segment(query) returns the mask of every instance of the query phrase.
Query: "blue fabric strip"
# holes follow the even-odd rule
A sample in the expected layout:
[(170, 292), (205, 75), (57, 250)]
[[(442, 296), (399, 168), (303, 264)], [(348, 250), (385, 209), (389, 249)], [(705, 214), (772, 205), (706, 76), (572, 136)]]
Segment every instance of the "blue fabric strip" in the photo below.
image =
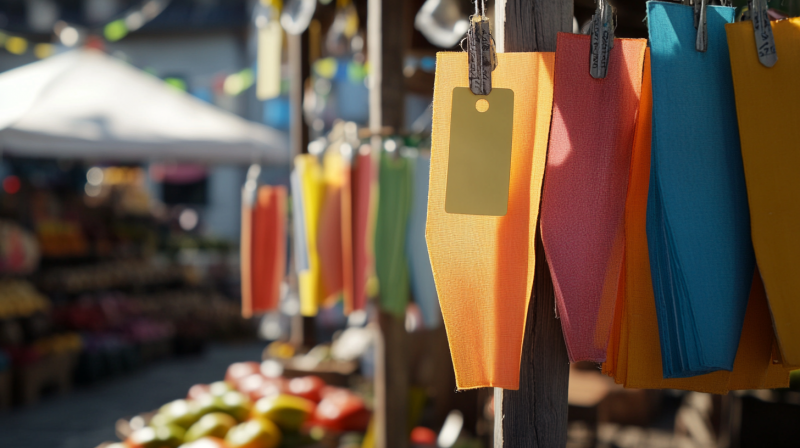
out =
[(412, 206), (407, 229), (406, 252), (409, 264), (411, 285), (414, 298), (422, 313), (426, 328), (435, 328), (440, 326), (442, 322), (442, 317), (429, 257), (425, 235), (427, 212), (430, 166), (430, 159), (417, 156), (414, 171)]
[(653, 130), (650, 190), (648, 198), (647, 231), (662, 350), (664, 378), (687, 377), (718, 370), (732, 370), (738, 346), (755, 265), (750, 233), (748, 204), (739, 141), (728, 48), (724, 26), (734, 20), (734, 8), (709, 6), (707, 12), (708, 48), (706, 52), (696, 52), (692, 7), (674, 3), (648, 2), (648, 23), (651, 47), (653, 95)]

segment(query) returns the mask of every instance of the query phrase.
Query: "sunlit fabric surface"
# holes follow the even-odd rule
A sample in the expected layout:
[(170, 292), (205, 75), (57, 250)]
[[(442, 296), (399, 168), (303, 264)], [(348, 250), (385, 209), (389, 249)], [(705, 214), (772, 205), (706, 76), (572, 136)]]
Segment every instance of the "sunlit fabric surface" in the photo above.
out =
[(545, 164), (552, 105), (554, 53), (514, 53), (498, 54), (499, 63), (492, 75), (493, 87), (513, 89), (514, 95), (514, 117), (508, 213), (502, 217), (447, 214), (444, 208), (448, 165), (452, 96), (454, 87), (469, 87), (467, 53), (438, 53), (433, 108), (432, 151), (426, 236), (430, 258), (455, 370), (457, 388), (462, 389), (485, 387), (518, 388), (523, 335), (533, 280), (534, 266), (534, 242), (542, 180)]
[(559, 317), (571, 361), (605, 361), (610, 327), (612, 323), (624, 247), (623, 221), (631, 152), (642, 81), (642, 70), (646, 39), (616, 39), (610, 54), (608, 73), (605, 79), (594, 79), (590, 74), (590, 36), (559, 33), (557, 42), (552, 123), (540, 216), (542, 239), (553, 280)]
[(664, 378), (684, 377), (720, 370), (732, 370), (740, 337), (755, 264), (750, 234), (749, 215), (739, 141), (727, 43), (723, 26), (734, 18), (734, 8), (709, 6), (707, 12), (708, 47), (706, 53), (695, 50), (696, 32), (692, 6), (659, 2), (648, 2), (648, 22), (651, 46), (653, 98), (653, 127), (651, 177), (648, 202), (647, 230), (660, 333)]
[(404, 319), (410, 296), (409, 271), (405, 251), (406, 230), (411, 206), (413, 166), (412, 161), (403, 157), (396, 157), (383, 153), (381, 157), (379, 175), (379, 192), (378, 211), (375, 241), (376, 270), (380, 287), (379, 302), (381, 309)]
[(257, 191), (256, 200), (252, 213), (251, 283), (252, 287), (250, 309), (250, 314), (259, 314), (277, 310), (280, 300), (281, 284), (286, 274), (286, 241), (287, 233), (286, 229), (287, 195), (286, 187), (281, 186), (260, 186)]
[(646, 228), (647, 204), (651, 157), (652, 102), (649, 52), (645, 60), (641, 101), (634, 142), (625, 214), (625, 260), (621, 281), (621, 292), (615, 313), (615, 321), (609, 341), (608, 360), (603, 365), (603, 371), (625, 387), (648, 389), (668, 388), (717, 393), (724, 393), (729, 390), (785, 387), (789, 382), (788, 371), (779, 364), (773, 364), (771, 355), (774, 338), (760, 279), (755, 275), (733, 372), (722, 371), (686, 378), (664, 379), (656, 308), (651, 275)]
[(301, 181), (305, 223), (306, 241), (309, 269), (305, 271), (298, 272), (298, 279), (302, 316), (316, 316), (322, 293), (320, 263), (317, 247), (317, 237), (324, 187), (322, 170), (316, 156), (304, 154), (295, 157), (295, 169)]
[(351, 171), (352, 185), (352, 215), (353, 237), (353, 310), (363, 310), (366, 305), (366, 287), (370, 263), (369, 245), (368, 241), (369, 237), (368, 230), (371, 205), (373, 168), (370, 153), (358, 155)]
[(426, 328), (436, 328), (442, 324), (442, 316), (430, 262), (425, 234), (427, 215), (428, 195), (430, 171), (430, 158), (421, 155), (415, 159), (412, 203), (407, 232), (406, 251), (409, 263), (411, 286), (414, 299), (421, 311)]
[(800, 82), (800, 17), (772, 23), (778, 61), (774, 67), (768, 68), (759, 63), (752, 22), (748, 21), (726, 25), (731, 61), (741, 144), (749, 201), (753, 243), (759, 268), (764, 281), (784, 363), (800, 368), (800, 150)]

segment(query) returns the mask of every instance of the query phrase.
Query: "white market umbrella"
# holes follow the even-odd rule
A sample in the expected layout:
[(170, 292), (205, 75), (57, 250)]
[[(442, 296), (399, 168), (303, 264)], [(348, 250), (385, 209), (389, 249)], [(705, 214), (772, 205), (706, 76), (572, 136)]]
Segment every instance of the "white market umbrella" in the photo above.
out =
[(0, 74), (0, 153), (30, 157), (108, 159), (124, 161), (157, 160), (168, 161), (289, 164), (289, 146), (286, 134), (263, 125), (249, 121), (172, 88), (159, 79), (96, 50), (81, 49), (55, 56)]

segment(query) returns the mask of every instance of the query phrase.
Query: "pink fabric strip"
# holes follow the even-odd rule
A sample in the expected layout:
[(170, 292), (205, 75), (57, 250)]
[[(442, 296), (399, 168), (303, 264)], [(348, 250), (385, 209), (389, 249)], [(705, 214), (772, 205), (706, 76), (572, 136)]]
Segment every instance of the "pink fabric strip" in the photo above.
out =
[(590, 76), (590, 36), (559, 33), (556, 53), (553, 114), (540, 217), (542, 237), (555, 288), (557, 308), (571, 361), (605, 362), (607, 343), (612, 322), (624, 249), (624, 211), (636, 117), (639, 104), (646, 39), (616, 39), (610, 55), (607, 78), (595, 79)]

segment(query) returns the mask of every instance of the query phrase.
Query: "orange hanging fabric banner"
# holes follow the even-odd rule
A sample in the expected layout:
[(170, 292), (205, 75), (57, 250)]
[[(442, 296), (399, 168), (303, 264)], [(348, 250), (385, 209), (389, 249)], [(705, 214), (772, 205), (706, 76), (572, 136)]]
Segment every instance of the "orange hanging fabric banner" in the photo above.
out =
[(609, 58), (608, 74), (602, 79), (594, 79), (590, 74), (590, 58), (591, 36), (558, 33), (552, 123), (540, 218), (543, 244), (553, 280), (559, 317), (571, 361), (605, 362), (609, 333), (613, 319), (624, 247), (623, 222), (631, 152), (642, 84), (642, 70), (646, 39), (615, 39)]
[(240, 265), (242, 316), (248, 318), (253, 315), (252, 306), (253, 301), (252, 292), (252, 239), (254, 191), (245, 186), (242, 191), (241, 218), (240, 245)]
[(513, 90), (514, 98), (511, 171), (507, 213), (503, 216), (482, 216), (446, 213), (445, 206), (453, 91), (455, 87), (469, 87), (467, 53), (438, 53), (433, 108), (432, 151), (426, 237), (437, 291), (448, 336), (458, 389), (489, 387), (518, 389), (522, 343), (534, 272), (534, 240), (547, 147), (552, 105), (554, 53), (516, 53), (498, 54), (498, 66), (492, 73), (492, 87)]
[(354, 308), (354, 261), (353, 230), (352, 177), (352, 168), (349, 161), (344, 160), (342, 170), (341, 206), (341, 230), (342, 252), (342, 292), (344, 308), (344, 314), (349, 315)]
[(778, 60), (774, 67), (768, 68), (760, 63), (751, 20), (726, 25), (733, 78), (742, 154), (749, 201), (752, 238), (758, 265), (763, 277), (784, 363), (800, 368), (800, 252), (800, 176), (800, 127), (797, 122), (800, 115), (800, 44), (800, 17), (771, 23)]
[(652, 118), (652, 93), (649, 51), (645, 56), (641, 101), (634, 140), (625, 214), (625, 259), (621, 284), (625, 296), (617, 300), (619, 309), (610, 336), (609, 359), (603, 366), (603, 371), (614, 377), (616, 382), (632, 388), (654, 389), (669, 388), (715, 393), (725, 393), (729, 390), (785, 387), (789, 382), (788, 370), (781, 365), (772, 363), (771, 355), (774, 338), (760, 276), (755, 274), (733, 372), (719, 371), (695, 377), (672, 379), (663, 379), (658, 323), (651, 274), (646, 228), (647, 203), (650, 174)]

